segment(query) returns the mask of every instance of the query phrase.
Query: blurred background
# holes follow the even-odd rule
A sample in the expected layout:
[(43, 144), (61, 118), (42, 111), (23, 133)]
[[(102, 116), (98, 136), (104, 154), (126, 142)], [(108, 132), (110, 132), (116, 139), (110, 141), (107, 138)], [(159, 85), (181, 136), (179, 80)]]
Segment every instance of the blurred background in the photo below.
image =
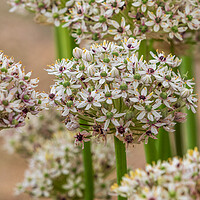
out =
[[(50, 78), (44, 70), (48, 64), (52, 64), (55, 60), (54, 41), (54, 32), (53, 27), (37, 24), (33, 20), (34, 15), (21, 15), (14, 13), (9, 13), (9, 6), (7, 5), (5, 0), (0, 0), (0, 25), (1, 29), (0, 34), (0, 50), (4, 51), (5, 54), (9, 56), (14, 56), (15, 61), (21, 61), (27, 71), (33, 70), (32, 77), (40, 77), (39, 89), (42, 91), (48, 91), (49, 86), (51, 82)], [(19, 196), (14, 196), (14, 188), (17, 183), (22, 181), (24, 172), (27, 166), (26, 160), (22, 158), (17, 155), (9, 155), (5, 149), (4, 151), (3, 143), (0, 137), (0, 140), (0, 186), (0, 200), (28, 200), (31, 198), (25, 195)], [(138, 145), (133, 148), (129, 146), (128, 155), (128, 163), (131, 168), (135, 168), (138, 167), (143, 168), (145, 163), (143, 145)], [(200, 58), (197, 54), (196, 59), (196, 77), (197, 83), (200, 83), (200, 69), (197, 64), (200, 63)], [(197, 94), (199, 90), (199, 84), (197, 84)]]

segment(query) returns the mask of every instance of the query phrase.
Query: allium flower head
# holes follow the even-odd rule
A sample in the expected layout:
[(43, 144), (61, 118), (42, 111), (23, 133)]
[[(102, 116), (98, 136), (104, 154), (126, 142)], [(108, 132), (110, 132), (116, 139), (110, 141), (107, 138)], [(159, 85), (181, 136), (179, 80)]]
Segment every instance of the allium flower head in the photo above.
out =
[(31, 116), (31, 119), (26, 119), (26, 124), (25, 126), (14, 129), (10, 129), (2, 131), (2, 136), (5, 142), (5, 147), (8, 151), (10, 153), (16, 152), (24, 157), (29, 157), (33, 155), (37, 150), (39, 148), (48, 140), (52, 138), (54, 133), (60, 131), (66, 131), (64, 124), (60, 122), (65, 119), (63, 119), (63, 118), (57, 110), (53, 109), (48, 109), (50, 110), (45, 110), (40, 112), (37, 116)]
[[(58, 199), (79, 200), (83, 199), (84, 193), (84, 172), (82, 156), (82, 148), (74, 146), (73, 137), (71, 133), (61, 132), (59, 131), (53, 134), (55, 135), (50, 140), (46, 140), (41, 147), (37, 150), (29, 161), (29, 168), (25, 173), (25, 177), (22, 183), (18, 184), (16, 191), (17, 194), (28, 193), (32, 197), (36, 198), (40, 198), (47, 197), (53, 199)], [(108, 188), (111, 183), (111, 181), (105, 179), (112, 170), (115, 162), (113, 158), (114, 154), (113, 147), (109, 145), (105, 147), (103, 144), (97, 145), (93, 144), (92, 147), (92, 153), (94, 162), (95, 182), (95, 197), (100, 197), (104, 199), (110, 199)]]
[(200, 160), (200, 153), (196, 150), (189, 150), (186, 155), (183, 159), (179, 159), (175, 157), (167, 162), (168, 161), (160, 162), (160, 160), (157, 164), (151, 165), (147, 165), (145, 170), (137, 169), (135, 171), (131, 171), (129, 175), (124, 176), (120, 185), (114, 184), (111, 188), (113, 195), (119, 195), (123, 197), (126, 197), (131, 200), (151, 200), (149, 199), (157, 200), (166, 199), (164, 200), (180, 199), (195, 200), (200, 198), (199, 188), (200, 178), (200, 168), (199, 164)]
[[(83, 50), (79, 48), (74, 48), (74, 58), (58, 61), (47, 70), (50, 75), (54, 74), (56, 79), (48, 98), (49, 104), (55, 106), (62, 111), (62, 115), (66, 117), (65, 123), (67, 128), (71, 130), (81, 127), (84, 130), (76, 136), (76, 142), (83, 142), (93, 136), (105, 138), (107, 134), (113, 134), (119, 137), (124, 141), (130, 143), (136, 143), (144, 139), (147, 141), (149, 137), (155, 139), (159, 128), (162, 127), (167, 130), (172, 129), (173, 121), (179, 111), (185, 106), (195, 112), (197, 99), (193, 93), (193, 84), (186, 84), (191, 82), (186, 81), (181, 77), (179, 73), (175, 73), (172, 69), (178, 66), (182, 62), (177, 57), (170, 55), (166, 56), (163, 51), (161, 54), (157, 50), (157, 55), (151, 52), (152, 59), (148, 62), (137, 56), (137, 51), (139, 48), (140, 41), (130, 38), (124, 40), (120, 45), (110, 42), (105, 41), (101, 44), (95, 44), (90, 47), (90, 50)], [(127, 141), (127, 134), (129, 139)]]
[[(63, 23), (63, 27), (69, 27), (73, 36), (78, 44), (83, 40), (88, 39), (94, 41), (103, 41), (103, 39), (118, 40), (123, 39), (123, 37), (132, 35), (138, 38), (151, 38), (162, 39), (170, 41), (179, 42), (184, 40), (184, 42), (192, 41), (196, 41), (195, 38), (200, 27), (200, 3), (196, 0), (167, 0), (169, 1), (161, 0), (156, 1), (154, 0), (132, 0), (127, 3), (125, 0), (104, 0), (106, 1), (98, 0), (71, 0), (64, 3), (66, 1), (56, 0), (52, 1), (48, 0), (42, 0), (38, 1), (32, 0), (7, 0), (11, 6), (11, 12), (19, 8), (26, 8), (26, 9), (36, 13), (36, 17), (40, 20), (40, 17), (48, 23), (52, 23), (58, 26)], [(193, 35), (188, 36), (187, 32)]]
[(24, 121), (28, 113), (30, 113), (34, 115), (38, 113), (40, 110), (44, 109), (44, 103), (41, 97), (41, 94), (35, 90), (39, 81), (38, 79), (31, 79), (31, 72), (27, 73), (22, 69), (22, 65), (20, 62), (16, 63), (13, 58), (10, 58), (3, 54), (3, 52), (0, 52), (0, 129), (6, 128), (24, 126)]

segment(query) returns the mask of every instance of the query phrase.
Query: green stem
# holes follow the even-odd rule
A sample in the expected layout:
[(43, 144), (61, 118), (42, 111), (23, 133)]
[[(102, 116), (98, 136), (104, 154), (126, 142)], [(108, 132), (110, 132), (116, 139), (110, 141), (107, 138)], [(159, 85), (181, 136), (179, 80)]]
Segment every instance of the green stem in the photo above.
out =
[(175, 138), (176, 152), (177, 156), (182, 157), (183, 157), (183, 147), (182, 132), (182, 124), (177, 122), (177, 124), (175, 126), (175, 132), (174, 134)]
[[(123, 176), (127, 173), (127, 168), (126, 153), (125, 144), (116, 137), (114, 136), (115, 151), (116, 159), (116, 164), (117, 178), (117, 182), (119, 185), (121, 181)], [(118, 200), (126, 200), (126, 198), (118, 196)]]
[[(190, 110), (188, 110), (186, 111), (187, 115), (187, 120), (185, 124), (186, 136), (186, 148), (188, 149), (192, 148), (192, 149), (198, 145), (197, 138), (197, 122), (196, 115)], [(187, 54), (188, 55), (182, 56), (182, 63), (180, 68), (181, 72), (181, 74), (187, 74), (188, 79), (190, 79), (194, 77), (194, 59), (193, 50), (192, 46), (191, 46), (188, 51)]]
[(148, 140), (148, 144), (144, 144), (144, 148), (145, 152), (146, 161), (148, 164), (152, 164), (152, 163), (157, 161), (158, 160), (157, 156), (157, 152), (156, 143), (154, 139), (150, 138)]
[(93, 177), (94, 179), (93, 173), (92, 160), (91, 145), (90, 141), (88, 142), (84, 142), (83, 156), (84, 166), (84, 176), (85, 186), (84, 199), (87, 200), (93, 200), (94, 198), (94, 190)]
[(62, 28), (62, 26), (58, 26), (60, 27), (55, 27), (55, 39), (57, 55), (57, 58), (61, 59), (64, 58), (71, 58), (72, 56), (72, 51), (75, 46), (74, 40), (71, 36), (67, 28)]
[(158, 159), (161, 160), (166, 160), (171, 157), (172, 157), (171, 146), (170, 142), (169, 133), (162, 128), (159, 130), (158, 137)]

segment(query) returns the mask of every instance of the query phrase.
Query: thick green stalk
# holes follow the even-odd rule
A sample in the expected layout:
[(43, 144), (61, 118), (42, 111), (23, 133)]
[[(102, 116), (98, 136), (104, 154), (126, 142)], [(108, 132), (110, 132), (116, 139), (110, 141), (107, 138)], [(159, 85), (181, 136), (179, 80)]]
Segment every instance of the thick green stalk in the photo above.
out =
[[(91, 147), (91, 143), (90, 141), (88, 142), (84, 142), (83, 156), (84, 174), (85, 191), (84, 192), (84, 200), (93, 200), (94, 198), (94, 176), (93, 167), (92, 158)], [(85, 128), (89, 128), (85, 125), (87, 125), (87, 121), (85, 120), (79, 119), (79, 123), (84, 125), (80, 125), (81, 131)]]
[(148, 144), (144, 144), (145, 155), (146, 161), (148, 164), (152, 164), (152, 163), (157, 161), (158, 160), (157, 158), (157, 154), (156, 141), (154, 139), (150, 138), (148, 140)]
[[(198, 145), (197, 138), (197, 121), (196, 116), (191, 110), (187, 110), (187, 120), (185, 124), (186, 136), (186, 148), (188, 149), (193, 148)], [(191, 46), (186, 55), (182, 57), (182, 63), (180, 68), (181, 72), (181, 74), (187, 74), (187, 78), (190, 79), (194, 77), (194, 58), (192, 46)]]
[(62, 26), (58, 26), (60, 27), (55, 27), (55, 42), (57, 55), (56, 55), (58, 59), (66, 58), (70, 58), (72, 57), (72, 53), (74, 46), (75, 48), (75, 43), (73, 38), (71, 36), (67, 28), (62, 28)]
[(183, 135), (182, 128), (182, 124), (177, 122), (177, 124), (175, 126), (175, 131), (174, 135), (175, 139), (176, 151), (177, 156), (182, 157), (183, 157), (183, 142), (182, 133)]
[(160, 128), (158, 136), (158, 159), (161, 160), (166, 160), (171, 157), (172, 157), (171, 147), (169, 135), (171, 133), (169, 133), (162, 128)]
[[(157, 154), (156, 141), (150, 138), (149, 137), (148, 144), (144, 144), (145, 153), (146, 161), (146, 162), (150, 164), (154, 161), (157, 161)], [(143, 54), (143, 58), (148, 61), (149, 57), (149, 52), (153, 50), (153, 40), (142, 40), (140, 46), (139, 52), (139, 56), (142, 56)]]
[[(116, 164), (117, 178), (117, 182), (119, 185), (121, 181), (123, 176), (127, 173), (127, 168), (126, 153), (125, 144), (116, 137), (114, 136), (115, 151), (116, 159)], [(118, 200), (126, 200), (126, 198), (118, 196)]]
[(84, 142), (83, 156), (84, 164), (84, 176), (85, 186), (84, 199), (87, 200), (93, 200), (94, 198), (94, 189), (93, 178), (94, 178), (93, 174), (92, 157), (91, 149), (91, 145), (90, 141), (88, 142)]

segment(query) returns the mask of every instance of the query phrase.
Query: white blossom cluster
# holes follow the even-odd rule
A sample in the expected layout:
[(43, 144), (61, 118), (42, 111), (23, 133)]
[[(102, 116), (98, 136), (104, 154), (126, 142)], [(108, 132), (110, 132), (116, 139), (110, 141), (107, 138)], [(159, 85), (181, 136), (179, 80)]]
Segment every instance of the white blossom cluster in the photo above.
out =
[(72, 51), (75, 58), (58, 60), (54, 65), (49, 66), (48, 73), (56, 77), (54, 86), (52, 85), (50, 93), (46, 99), (47, 103), (57, 107), (65, 118), (66, 127), (70, 130), (75, 130), (80, 127), (83, 131), (76, 136), (76, 143), (82, 143), (88, 141), (90, 137), (94, 136), (105, 139), (107, 134), (113, 134), (124, 140), (127, 144), (132, 143), (136, 143), (144, 139), (146, 143), (149, 137), (156, 139), (160, 126), (171, 132), (176, 121), (181, 122), (185, 120), (185, 114), (179, 111), (184, 107), (195, 112), (197, 99), (193, 91), (193, 87), (194, 83), (185, 76), (183, 77), (178, 73), (174, 72), (173, 69), (179, 66), (181, 62), (177, 57), (157, 52), (156, 54), (150, 52), (152, 59), (147, 63), (142, 56), (139, 58), (136, 51), (139, 49), (140, 41), (130, 38), (122, 41), (121, 45), (105, 41), (101, 44), (95, 44), (91, 46), (90, 50), (83, 50), (77, 47)]
[(162, 162), (159, 161), (157, 164), (151, 165), (147, 165), (145, 170), (139, 169), (130, 172), (130, 175), (125, 175), (122, 179), (121, 185), (114, 184), (111, 188), (114, 195), (119, 195), (123, 197), (126, 197), (130, 200), (196, 200), (200, 198), (200, 153), (196, 150), (189, 150), (186, 155), (183, 159), (179, 159), (175, 157), (171, 160)]
[(178, 41), (185, 39), (188, 39), (184, 42), (195, 40), (193, 37), (200, 27), (200, 4), (198, 0), (167, 0), (169, 1), (161, 0), (158, 1), (154, 0), (132, 0), (127, 2), (122, 0), (71, 0), (69, 1), (63, 0), (9, 0), (8, 1), (12, 7), (11, 11), (13, 11), (19, 7), (25, 8), (36, 13), (36, 16), (42, 16), (42, 21), (46, 21), (48, 23), (54, 23), (57, 27), (62, 23), (64, 27), (69, 27), (73, 36), (78, 44), (83, 40), (86, 39), (97, 41), (104, 39), (119, 40), (126, 36), (135, 36), (135, 37), (164, 39), (167, 38), (170, 40), (174, 39)]
[[(53, 199), (61, 200), (65, 199), (70, 200), (74, 200), (83, 199), (84, 193), (84, 173), (82, 155), (82, 148), (74, 146), (73, 136), (68, 132), (67, 134), (63, 132), (57, 132), (52, 139), (43, 144), (33, 156), (30, 160), (29, 167), (25, 173), (25, 177), (23, 182), (18, 185), (16, 190), (17, 194), (27, 193), (31, 196), (36, 198), (49, 197)], [(99, 196), (103, 199), (110, 199), (110, 196), (108, 195), (109, 189), (109, 185), (112, 184), (111, 181), (105, 180), (112, 170), (115, 162), (113, 158), (114, 154), (113, 147), (109, 145), (105, 147), (103, 144), (97, 145), (94, 143), (92, 148), (94, 171), (95, 192), (95, 196), (98, 200)]]
[(29, 157), (33, 155), (37, 150), (39, 148), (46, 142), (44, 141), (51, 139), (54, 133), (58, 131), (63, 131), (65, 133), (66, 129), (63, 123), (61, 123), (63, 119), (61, 118), (60, 113), (54, 109), (50, 109), (47, 111), (41, 111), (38, 116), (32, 116), (30, 120), (28, 119), (26, 120), (26, 124), (24, 127), (20, 127), (16, 129), (10, 129), (2, 131), (2, 136), (4, 140), (4, 145), (6, 150), (7, 149), (9, 153), (14, 153), (14, 152), (18, 153), (24, 157)]
[(44, 103), (41, 98), (42, 94), (41, 94), (35, 90), (39, 81), (38, 78), (34, 79), (31, 79), (31, 72), (27, 73), (22, 69), (22, 65), (20, 62), (16, 63), (13, 58), (10, 58), (3, 54), (3, 52), (0, 52), (0, 129), (18, 127), (24, 125), (25, 117), (26, 119), (28, 112), (34, 115), (38, 113), (40, 110), (44, 109)]

